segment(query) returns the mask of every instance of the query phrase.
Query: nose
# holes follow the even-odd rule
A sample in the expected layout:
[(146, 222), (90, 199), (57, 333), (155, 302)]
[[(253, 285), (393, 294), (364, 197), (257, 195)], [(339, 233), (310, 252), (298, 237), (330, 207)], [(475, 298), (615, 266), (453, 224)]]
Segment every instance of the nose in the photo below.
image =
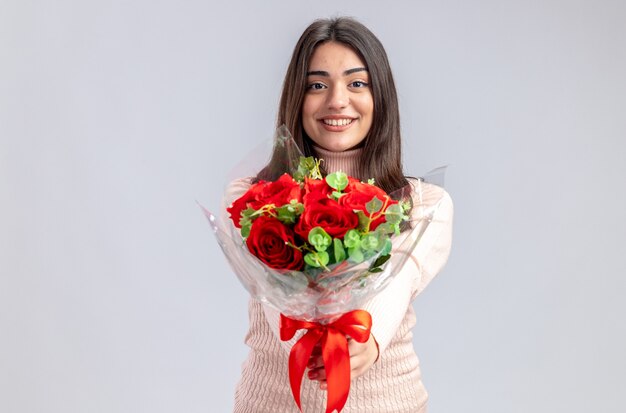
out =
[(342, 109), (346, 107), (349, 103), (349, 97), (348, 92), (345, 88), (338, 86), (334, 86), (330, 88), (330, 92), (328, 95), (328, 105), (329, 109), (337, 110), (338, 109)]

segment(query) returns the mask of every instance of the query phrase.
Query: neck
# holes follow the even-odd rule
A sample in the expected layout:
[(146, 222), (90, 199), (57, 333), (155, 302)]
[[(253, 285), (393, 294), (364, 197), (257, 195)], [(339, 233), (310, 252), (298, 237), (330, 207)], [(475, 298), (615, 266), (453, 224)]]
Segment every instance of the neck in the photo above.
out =
[(358, 165), (362, 149), (362, 148), (351, 149), (343, 152), (333, 152), (319, 147), (315, 145), (314, 148), (318, 157), (324, 160), (322, 165), (328, 174), (339, 171), (342, 171), (351, 176), (358, 177)]

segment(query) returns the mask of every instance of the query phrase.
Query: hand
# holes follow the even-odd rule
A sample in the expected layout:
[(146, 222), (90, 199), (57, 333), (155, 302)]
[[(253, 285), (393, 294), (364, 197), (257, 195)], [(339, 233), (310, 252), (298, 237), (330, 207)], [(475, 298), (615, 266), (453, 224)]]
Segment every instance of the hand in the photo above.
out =
[[(363, 343), (359, 343), (348, 336), (348, 346), (350, 357), (351, 380), (363, 375), (375, 362), (378, 358), (379, 354), (378, 344), (371, 333), (367, 342)], [(308, 379), (320, 381), (320, 389), (325, 390), (327, 389), (326, 375), (321, 352), (321, 345), (318, 343), (314, 348), (307, 366), (309, 368)]]

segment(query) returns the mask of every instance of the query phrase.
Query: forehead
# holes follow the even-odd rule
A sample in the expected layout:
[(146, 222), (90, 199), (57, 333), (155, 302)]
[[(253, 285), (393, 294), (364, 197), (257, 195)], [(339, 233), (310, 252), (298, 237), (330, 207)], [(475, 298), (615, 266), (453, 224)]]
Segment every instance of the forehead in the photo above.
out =
[(331, 72), (335, 70), (338, 71), (343, 71), (358, 67), (367, 67), (363, 61), (352, 48), (341, 43), (330, 41), (332, 42), (326, 42), (316, 47), (310, 59), (309, 66), (309, 70), (313, 71), (318, 70), (323, 70)]

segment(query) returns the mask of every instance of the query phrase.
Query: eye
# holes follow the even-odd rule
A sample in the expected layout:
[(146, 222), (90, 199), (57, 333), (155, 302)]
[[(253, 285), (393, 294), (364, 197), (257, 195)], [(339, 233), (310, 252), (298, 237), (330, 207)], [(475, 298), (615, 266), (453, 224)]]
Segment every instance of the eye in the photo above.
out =
[(326, 87), (323, 83), (319, 82), (314, 82), (307, 85), (306, 89), (309, 90), (320, 90), (326, 88)]
[(368, 85), (369, 84), (363, 81), (354, 81), (350, 83), (351, 88), (352, 87), (359, 88), (367, 87)]

